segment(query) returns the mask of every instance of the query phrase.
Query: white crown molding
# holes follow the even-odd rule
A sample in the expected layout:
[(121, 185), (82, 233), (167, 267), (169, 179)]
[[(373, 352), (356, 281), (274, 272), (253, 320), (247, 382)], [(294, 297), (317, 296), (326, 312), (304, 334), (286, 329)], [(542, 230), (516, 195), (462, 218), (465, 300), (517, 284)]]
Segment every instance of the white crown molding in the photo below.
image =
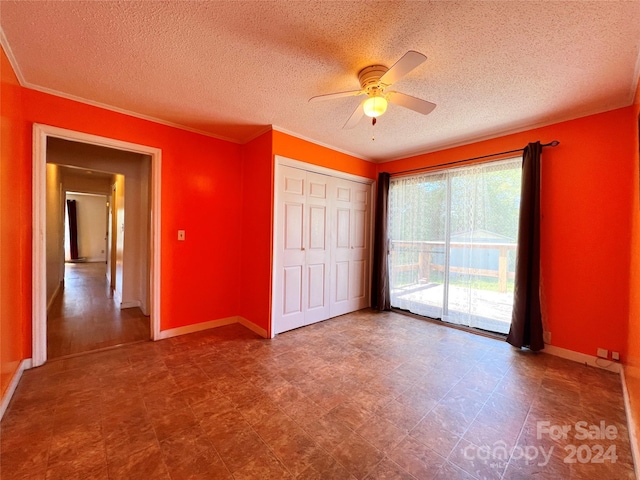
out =
[(4, 50), (16, 76), (20, 85), (24, 86), (26, 82), (24, 77), (6, 37), (4, 31), (0, 25), (0, 44)]
[(70, 94), (25, 82), (22, 86), (26, 88), (73, 101), (95, 107), (115, 112), (143, 120), (197, 134), (236, 144), (242, 144), (238, 140), (185, 126), (151, 116), (146, 115), (134, 112), (129, 110), (90, 100)]
[(313, 139), (275, 125), (272, 125), (272, 129), (274, 130), (294, 137), (335, 151), (366, 161), (373, 163), (377, 163), (373, 159), (327, 144)]
[(630, 96), (629, 103), (632, 105), (634, 101), (638, 86), (640, 82), (640, 50), (639, 50), (635, 65), (634, 72), (634, 78), (632, 81)]
[(262, 135), (266, 133), (274, 130), (273, 126), (271, 125), (265, 125), (264, 127), (260, 129), (255, 133), (245, 139), (240, 143), (244, 145), (254, 140)]

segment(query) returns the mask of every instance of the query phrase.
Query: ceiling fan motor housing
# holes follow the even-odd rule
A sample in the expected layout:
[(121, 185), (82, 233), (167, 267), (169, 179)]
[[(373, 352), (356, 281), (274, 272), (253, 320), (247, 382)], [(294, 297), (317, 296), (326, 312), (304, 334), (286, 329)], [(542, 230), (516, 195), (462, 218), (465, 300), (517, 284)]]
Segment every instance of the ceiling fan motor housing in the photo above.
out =
[(380, 79), (388, 70), (388, 68), (382, 65), (374, 65), (363, 68), (359, 73), (358, 76), (362, 90), (366, 91), (368, 95), (375, 93), (381, 88)]

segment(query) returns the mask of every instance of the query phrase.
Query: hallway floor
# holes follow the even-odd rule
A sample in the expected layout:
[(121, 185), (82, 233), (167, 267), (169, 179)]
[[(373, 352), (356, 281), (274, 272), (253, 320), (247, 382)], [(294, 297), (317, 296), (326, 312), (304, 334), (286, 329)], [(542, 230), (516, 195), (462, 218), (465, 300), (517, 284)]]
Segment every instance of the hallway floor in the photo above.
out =
[[(593, 480), (634, 478), (620, 376), (548, 355), (517, 351), (505, 343), (402, 315), (365, 310), (288, 332), (268, 341), (237, 324), (156, 342), (146, 342), (56, 361), (25, 372), (1, 425), (0, 474), (4, 480), (31, 478), (64, 479), (324, 479), (583, 479)], [(581, 428), (591, 426), (603, 438), (581, 439)]]
[(65, 287), (57, 297), (48, 313), (47, 324), (47, 352), (50, 359), (96, 350), (111, 346), (149, 340), (150, 336), (149, 317), (144, 316), (140, 308), (120, 309), (112, 299), (106, 276), (106, 263), (65, 263)]

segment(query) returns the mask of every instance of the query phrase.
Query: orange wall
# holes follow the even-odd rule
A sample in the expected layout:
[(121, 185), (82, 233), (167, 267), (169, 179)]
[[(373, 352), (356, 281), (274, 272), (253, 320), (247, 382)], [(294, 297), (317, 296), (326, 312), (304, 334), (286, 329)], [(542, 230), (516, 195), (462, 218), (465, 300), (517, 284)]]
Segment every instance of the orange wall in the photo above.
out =
[(552, 345), (594, 356), (598, 347), (620, 352), (624, 361), (627, 345), (626, 339), (629, 313), (630, 243), (630, 204), (633, 186), (638, 180), (634, 173), (631, 148), (634, 143), (633, 108), (621, 109), (447, 150), (378, 165), (379, 171), (398, 172), (402, 170), (521, 148), (530, 142), (539, 140), (545, 143), (555, 140), (562, 142), (557, 148), (546, 148), (543, 153), (541, 206), (542, 214), (541, 260), (543, 315), (552, 337)]
[(242, 223), (242, 261), (240, 291), (241, 299), (239, 314), (243, 317), (270, 333), (271, 301), (271, 260), (272, 256), (273, 178), (272, 132), (270, 131), (242, 146), (242, 192), (243, 200)]
[(278, 131), (273, 131), (273, 154), (340, 171), (372, 179), (376, 179), (376, 165), (372, 163), (289, 135)]
[(1, 48), (0, 65), (1, 82), (0, 87), (0, 179), (0, 398), (2, 398), (22, 359), (28, 358), (30, 349), (30, 332), (31, 304), (30, 293), (31, 257), (30, 250), (31, 220), (30, 213), (31, 197), (27, 185), (30, 180), (30, 161), (27, 161), (28, 131), (22, 117), (22, 101), (21, 88), (5, 54)]

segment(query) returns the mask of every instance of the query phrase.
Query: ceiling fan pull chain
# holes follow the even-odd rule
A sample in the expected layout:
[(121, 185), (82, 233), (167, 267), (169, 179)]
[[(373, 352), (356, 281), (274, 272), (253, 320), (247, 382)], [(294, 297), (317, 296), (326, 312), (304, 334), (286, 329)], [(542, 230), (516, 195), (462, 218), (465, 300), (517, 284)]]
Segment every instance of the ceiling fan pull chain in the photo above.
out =
[(372, 128), (372, 141), (375, 141), (375, 132), (374, 128), (377, 122), (377, 118), (376, 117), (372, 117), (372, 125), (371, 130)]

